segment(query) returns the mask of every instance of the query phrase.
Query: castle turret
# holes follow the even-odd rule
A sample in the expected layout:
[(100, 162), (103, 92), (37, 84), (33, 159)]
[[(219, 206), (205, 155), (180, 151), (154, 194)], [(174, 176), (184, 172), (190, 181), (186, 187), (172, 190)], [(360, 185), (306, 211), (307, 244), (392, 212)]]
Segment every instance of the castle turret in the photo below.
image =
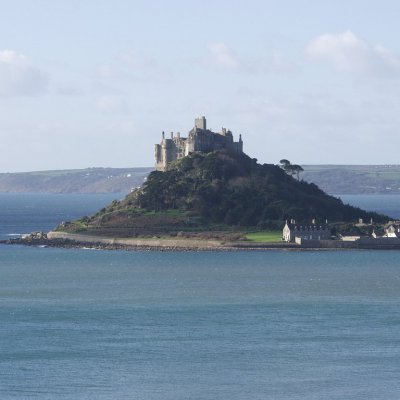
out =
[(243, 135), (239, 134), (239, 141), (237, 143), (237, 152), (242, 153), (243, 151), (243, 145), (242, 136)]
[(206, 120), (205, 116), (200, 117), (202, 118), (196, 118), (195, 121), (195, 128), (201, 129), (202, 130), (206, 130)]

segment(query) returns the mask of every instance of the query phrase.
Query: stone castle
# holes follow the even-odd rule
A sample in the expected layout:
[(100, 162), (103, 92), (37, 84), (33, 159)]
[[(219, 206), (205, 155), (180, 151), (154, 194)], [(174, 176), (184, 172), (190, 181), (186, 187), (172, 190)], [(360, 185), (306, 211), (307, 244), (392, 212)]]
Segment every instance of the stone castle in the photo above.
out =
[(179, 131), (174, 135), (171, 131), (171, 138), (165, 138), (165, 134), (163, 131), (161, 143), (155, 145), (155, 166), (157, 171), (165, 171), (170, 162), (184, 157), (194, 152), (201, 152), (208, 153), (217, 150), (226, 149), (238, 153), (243, 152), (243, 142), (240, 134), (239, 141), (235, 142), (231, 131), (223, 127), (219, 134), (207, 129), (206, 122), (206, 118), (203, 116), (195, 119), (195, 126), (189, 132), (187, 138), (181, 137)]

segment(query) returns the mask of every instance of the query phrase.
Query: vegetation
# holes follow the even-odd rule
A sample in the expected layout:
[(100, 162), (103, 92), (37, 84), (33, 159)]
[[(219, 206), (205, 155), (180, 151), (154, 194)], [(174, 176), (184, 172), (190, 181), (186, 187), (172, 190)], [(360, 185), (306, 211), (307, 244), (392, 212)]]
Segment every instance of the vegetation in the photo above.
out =
[(381, 220), (387, 218), (375, 213), (369, 213), (357, 208), (345, 205), (337, 198), (327, 195), (315, 185), (298, 180), (287, 174), (278, 166), (267, 164), (259, 165), (257, 161), (244, 154), (230, 154), (222, 151), (205, 154), (194, 154), (177, 161), (165, 172), (152, 172), (142, 189), (132, 195), (134, 204), (143, 209), (159, 211), (174, 209), (189, 211), (193, 214), (199, 216), (206, 221), (234, 226), (257, 226), (261, 228), (280, 226), (285, 219), (292, 218), (301, 221), (308, 221), (314, 218), (321, 221), (354, 221), (359, 218)]
[(282, 240), (282, 230), (278, 230), (280, 231), (262, 231), (250, 233), (246, 234), (245, 237), (247, 240), (254, 242), (263, 242), (268, 243), (273, 242), (277, 242)]
[(201, 235), (206, 238), (210, 231), (214, 237), (223, 232), (231, 238), (243, 238), (247, 231), (261, 231), (261, 233), (246, 236), (251, 241), (258, 237), (261, 241), (280, 240), (280, 236), (270, 231), (281, 231), (284, 220), (293, 218), (300, 222), (310, 222), (314, 217), (318, 221), (337, 221), (354, 222), (361, 218), (365, 220), (384, 221), (387, 217), (342, 204), (341, 200), (326, 194), (314, 184), (305, 182), (295, 178), (276, 165), (258, 164), (256, 159), (252, 159), (244, 154), (232, 154), (225, 151), (219, 151), (206, 154), (196, 153), (172, 163), (166, 172), (155, 171), (150, 174), (146, 182), (120, 202), (115, 201), (91, 217), (87, 217), (59, 229), (114, 236), (175, 235)]
[(304, 169), (299, 165), (295, 164), (291, 164), (290, 161), (286, 160), (287, 159), (284, 159), (280, 160), (280, 165), (283, 170), (288, 174), (292, 176), (294, 175), (298, 176), (297, 177), (298, 182), (300, 179), (300, 173), (304, 171)]

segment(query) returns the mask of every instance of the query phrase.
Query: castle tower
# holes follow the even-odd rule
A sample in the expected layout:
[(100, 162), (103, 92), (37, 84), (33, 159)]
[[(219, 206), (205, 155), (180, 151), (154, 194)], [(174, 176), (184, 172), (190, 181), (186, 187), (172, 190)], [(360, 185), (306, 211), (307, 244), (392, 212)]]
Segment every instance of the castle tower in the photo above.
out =
[(243, 152), (243, 145), (242, 136), (241, 133), (239, 136), (239, 140), (237, 144), (237, 150), (239, 153)]
[(206, 120), (205, 116), (200, 117), (202, 118), (196, 118), (195, 121), (195, 127), (202, 130), (206, 130)]

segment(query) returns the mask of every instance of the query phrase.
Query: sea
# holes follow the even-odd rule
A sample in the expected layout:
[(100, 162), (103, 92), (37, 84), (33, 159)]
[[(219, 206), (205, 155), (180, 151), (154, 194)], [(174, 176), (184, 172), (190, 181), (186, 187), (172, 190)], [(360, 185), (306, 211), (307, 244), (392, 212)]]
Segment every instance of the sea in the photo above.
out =
[[(44, 248), (0, 245), (0, 399), (57, 399), (214, 400), (317, 399), (388, 400), (400, 399), (400, 252), (367, 250), (216, 252), (109, 251), (104, 250)], [(0, 236), (4, 238), (36, 230), (49, 230), (58, 223), (93, 213), (119, 195), (0, 194)], [(400, 196), (341, 196), (343, 201), (400, 218)]]

